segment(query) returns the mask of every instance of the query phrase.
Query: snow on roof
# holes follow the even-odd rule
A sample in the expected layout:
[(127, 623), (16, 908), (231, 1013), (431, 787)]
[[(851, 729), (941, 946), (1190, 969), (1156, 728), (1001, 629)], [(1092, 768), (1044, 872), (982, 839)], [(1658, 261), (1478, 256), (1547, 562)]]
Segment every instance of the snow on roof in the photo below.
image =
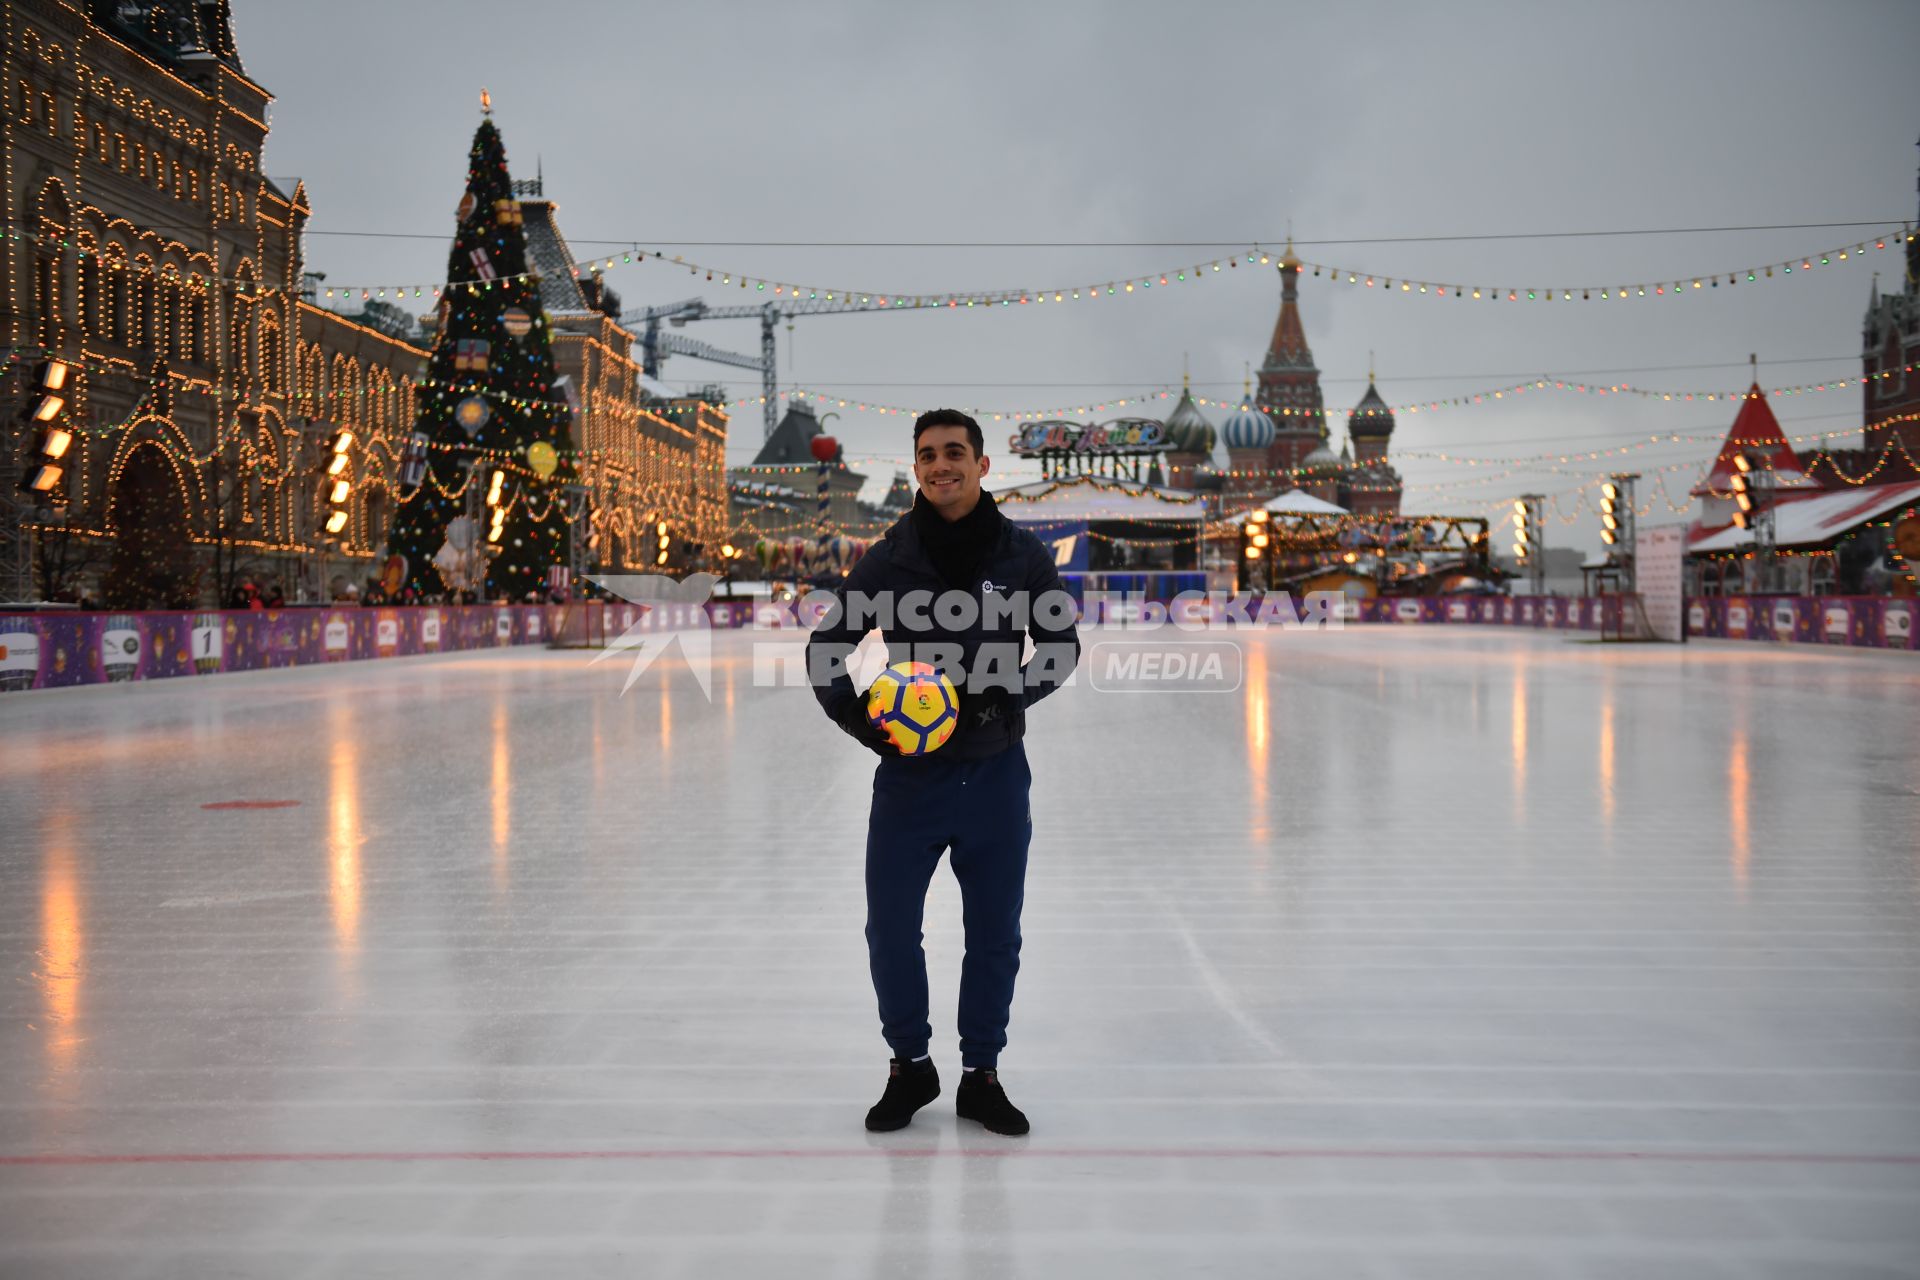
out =
[(1083, 475), (1039, 482), (995, 491), (994, 496), (1006, 516), (1018, 524), (1030, 524), (1062, 521), (1147, 520), (1200, 522), (1205, 516), (1203, 502), (1181, 491), (1160, 489), (1136, 482)]
[[(1774, 506), (1775, 546), (1811, 545), (1829, 541), (1859, 524), (1909, 504), (1920, 503), (1920, 482), (1890, 485), (1870, 485), (1846, 491), (1783, 499)], [(1752, 531), (1730, 526), (1691, 542), (1689, 552), (1707, 552), (1732, 550), (1753, 544)]]
[(539, 275), (539, 292), (544, 308), (549, 315), (589, 314), (592, 309), (578, 283), (576, 261), (554, 219), (552, 202), (544, 200), (528, 200), (521, 203), (526, 254), (530, 268)]
[(1298, 488), (1275, 497), (1263, 505), (1267, 511), (1279, 513), (1316, 514), (1348, 514), (1347, 509), (1315, 497)]

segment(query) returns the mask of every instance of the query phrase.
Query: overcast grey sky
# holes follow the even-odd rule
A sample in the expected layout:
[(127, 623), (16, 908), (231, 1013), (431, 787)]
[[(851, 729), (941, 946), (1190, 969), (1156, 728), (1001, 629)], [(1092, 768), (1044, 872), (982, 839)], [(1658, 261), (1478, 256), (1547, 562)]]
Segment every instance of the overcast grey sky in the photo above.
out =
[[(1321, 240), (1913, 219), (1920, 119), (1920, 6), (1909, 2), (1508, 5), (1157, 3), (498, 3), (493, 0), (234, 0), (236, 34), (247, 70), (275, 96), (266, 172), (308, 182), (316, 232), (414, 233), (419, 239), (313, 234), (308, 261), (340, 282), (433, 281), (443, 272), (481, 87), (488, 87), (516, 177), (542, 166), (565, 233), (584, 256), (594, 241), (633, 242), (768, 278), (906, 293), (1110, 279), (1210, 260), (1238, 243), (1283, 241), (1290, 223), (1304, 257), (1419, 278), (1487, 283), (1626, 283), (1730, 269), (1851, 242), (1867, 228), (1319, 247)], [(1526, 306), (1407, 298), (1304, 279), (1301, 306), (1339, 437), (1375, 354), (1382, 394), (1396, 406), (1552, 372), (1676, 388), (1739, 388), (1752, 351), (1769, 386), (1854, 375), (1871, 270), (1899, 284), (1892, 250), (1862, 262), (1675, 301)], [(1244, 364), (1261, 358), (1279, 305), (1277, 275), (1246, 270), (1117, 300), (996, 312), (803, 317), (782, 339), (781, 382), (883, 402), (1033, 409), (1178, 385), (1187, 352), (1197, 393), (1237, 397)], [(1731, 407), (1533, 394), (1513, 401), (1400, 418), (1393, 448), (1504, 457), (1617, 444), (1658, 432), (1723, 433)], [(1580, 479), (1544, 471), (1465, 488), (1434, 488), (1493, 473), (1406, 456), (1407, 510), (1463, 510), (1528, 489), (1567, 490)], [(853, 458), (907, 458), (907, 420), (849, 412), (833, 425)], [(1854, 389), (1776, 402), (1789, 434), (1858, 426), (1861, 398)], [(933, 249), (683, 245), (674, 241), (1066, 241), (1083, 247)], [(687, 297), (711, 286), (653, 262), (610, 276), (629, 305)], [(755, 374), (677, 358), (667, 377), (757, 393)], [(756, 323), (697, 324), (686, 332), (734, 350), (757, 350)], [(1632, 459), (1641, 470), (1712, 456), (1706, 444), (1653, 448)], [(759, 410), (735, 414), (731, 456), (743, 462), (760, 442)], [(1097, 247), (1086, 242), (1221, 241), (1221, 248)], [(1548, 537), (1597, 546), (1591, 517)], [(1004, 469), (1007, 427), (988, 429)], [(1695, 476), (1667, 481), (1678, 499)]]

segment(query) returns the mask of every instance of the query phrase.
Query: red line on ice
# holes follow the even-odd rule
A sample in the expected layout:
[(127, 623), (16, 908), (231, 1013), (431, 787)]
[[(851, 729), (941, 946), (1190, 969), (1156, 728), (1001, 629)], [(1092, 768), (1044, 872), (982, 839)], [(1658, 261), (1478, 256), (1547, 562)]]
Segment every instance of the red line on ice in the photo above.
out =
[(605, 1150), (422, 1151), (38, 1154), (0, 1155), (0, 1166), (64, 1166), (145, 1164), (359, 1162), (788, 1159), (917, 1158), (1130, 1159), (1396, 1160), (1407, 1161), (1484, 1160), (1526, 1162), (1616, 1162), (1754, 1164), (1920, 1165), (1920, 1154), (1765, 1151), (1601, 1150), (1218, 1148), (1032, 1148), (1010, 1144), (1004, 1147), (944, 1149), (936, 1147), (775, 1149), (684, 1148)]

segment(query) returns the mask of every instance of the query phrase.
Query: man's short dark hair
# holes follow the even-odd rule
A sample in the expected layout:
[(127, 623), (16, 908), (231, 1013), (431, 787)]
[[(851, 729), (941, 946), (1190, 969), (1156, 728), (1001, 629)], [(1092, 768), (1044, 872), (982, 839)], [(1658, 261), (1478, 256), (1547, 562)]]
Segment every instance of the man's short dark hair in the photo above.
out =
[(942, 408), (929, 411), (919, 416), (914, 423), (914, 442), (916, 454), (920, 434), (931, 428), (949, 426), (965, 427), (970, 444), (976, 457), (984, 455), (984, 439), (980, 426), (974, 418), (956, 409)]

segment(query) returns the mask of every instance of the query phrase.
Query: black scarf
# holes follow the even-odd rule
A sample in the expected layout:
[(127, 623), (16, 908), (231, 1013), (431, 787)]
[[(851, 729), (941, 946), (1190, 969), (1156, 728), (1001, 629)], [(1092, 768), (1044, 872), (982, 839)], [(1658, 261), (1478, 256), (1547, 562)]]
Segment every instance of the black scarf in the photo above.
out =
[(990, 493), (983, 489), (976, 505), (967, 515), (953, 521), (944, 519), (923, 493), (916, 492), (911, 518), (922, 546), (939, 576), (951, 587), (970, 588), (974, 574), (999, 539), (1003, 519)]

